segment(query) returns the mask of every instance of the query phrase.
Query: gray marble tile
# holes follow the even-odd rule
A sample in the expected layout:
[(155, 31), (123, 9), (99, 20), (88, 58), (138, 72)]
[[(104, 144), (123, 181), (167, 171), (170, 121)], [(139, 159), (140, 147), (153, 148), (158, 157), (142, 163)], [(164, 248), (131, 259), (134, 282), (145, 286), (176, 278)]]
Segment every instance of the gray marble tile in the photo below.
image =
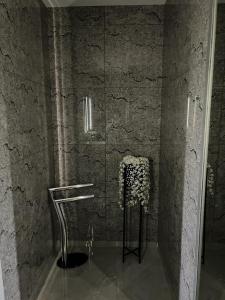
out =
[(67, 88), (63, 88), (59, 90), (54, 88), (51, 92), (51, 101), (52, 109), (51, 124), (53, 132), (54, 138), (54, 144), (60, 144), (58, 143), (67, 144), (71, 144), (77, 141), (79, 132), (77, 129), (78, 127), (77, 111), (78, 111), (77, 107), (77, 103), (76, 90)]
[(47, 17), (47, 23), (48, 35), (49, 37), (58, 36), (65, 36), (72, 32), (72, 27), (71, 12), (71, 8), (61, 7), (55, 7), (54, 9), (50, 8), (47, 9), (48, 16)]
[[(115, 197), (111, 198), (109, 196), (106, 200), (106, 211), (107, 241), (122, 241), (123, 237), (123, 212), (119, 206), (118, 201)], [(150, 210), (150, 214), (143, 214), (143, 227), (142, 231), (144, 244), (146, 240), (157, 241), (157, 211)], [(128, 227), (129, 241), (138, 244), (139, 234), (139, 226), (140, 218), (139, 207), (134, 207), (129, 210), (128, 219)]]
[(70, 9), (70, 11), (73, 27), (74, 29), (84, 26), (88, 26), (92, 27), (97, 26), (104, 26), (104, 15), (105, 7), (91, 6), (93, 7), (74, 7)]
[[(4, 73), (5, 83), (2, 83), (1, 89), (2, 97), (5, 107), (8, 125), (8, 138), (6, 142), (1, 145), (3, 151), (10, 151), (11, 155), (12, 163), (14, 163), (18, 160), (22, 159), (36, 151), (36, 152), (44, 148), (47, 141), (47, 122), (45, 114), (46, 112), (46, 97), (42, 86), (16, 76), (7, 72)], [(28, 117), (24, 119), (24, 117), (28, 112)]]
[(79, 87), (104, 87), (104, 26), (97, 26), (87, 27), (83, 26), (73, 32), (73, 64), (74, 84)]
[(48, 42), (48, 48), (49, 64), (51, 84), (51, 88), (57, 90), (61, 89), (69, 88), (73, 87), (72, 59), (72, 51), (73, 47), (72, 42), (72, 28), (69, 11), (67, 8), (57, 8), (53, 9), (48, 9), (47, 16), (47, 20)]
[[(49, 94), (49, 80), (44, 72), (46, 60), (42, 46), (46, 44), (46, 36), (42, 34), (42, 14), (43, 6), (37, 1), (15, 0), (17, 1), (2, 1), (0, 7), (1, 21), (1, 28), (0, 32), (1, 40), (0, 62), (1, 68), (0, 98), (1, 106), (1, 134), (0, 143), (1, 161), (1, 186), (3, 193), (1, 198), (0, 247), (0, 252), (3, 270), (3, 276), (6, 299), (30, 299), (35, 291), (39, 292), (41, 286), (46, 278), (47, 270), (43, 268), (52, 254), (51, 249), (52, 231), (50, 210), (48, 206), (47, 188), (50, 183), (49, 162), (47, 110), (47, 105), (50, 101)], [(43, 240), (46, 245), (43, 249)]]
[(69, 231), (70, 239), (73, 241), (77, 240), (78, 241), (86, 241), (90, 239), (89, 232), (89, 226), (93, 226), (94, 238), (95, 241), (106, 241), (106, 219), (105, 202), (105, 198), (95, 198), (93, 199), (82, 200), (78, 203), (72, 203), (65, 208), (66, 216), (68, 217)]
[[(173, 80), (174, 79), (188, 71), (190, 68), (190, 61), (193, 61), (193, 65), (198, 65), (204, 64), (205, 60), (207, 56), (207, 40), (202, 36), (202, 32), (203, 32), (208, 20), (208, 7), (202, 5), (201, 9), (203, 13), (202, 18), (198, 18), (198, 9), (193, 7), (198, 5), (197, 3), (191, 4), (185, 3), (186, 11), (178, 8), (179, 3), (168, 3), (165, 14), (165, 22), (169, 26), (165, 26), (164, 37), (165, 37), (164, 41), (166, 48), (167, 53), (170, 58), (169, 60), (165, 61), (165, 68), (167, 74), (164, 74), (164, 76)], [(193, 27), (200, 28), (195, 34), (192, 34), (192, 27), (185, 27), (183, 21), (185, 18), (189, 20)], [(173, 35), (169, 35), (171, 30), (173, 30)], [(177, 28), (174, 32), (173, 28)]]
[(13, 19), (11, 21), (11, 26), (12, 30), (7, 33), (2, 35), (0, 44), (1, 48), (0, 63), (3, 70), (11, 71), (34, 81), (39, 81), (41, 75), (42, 79), (44, 77), (43, 66), (42, 41), (41, 24), (41, 14), (39, 6), (35, 8), (25, 7), (24, 9), (20, 8), (14, 9), (6, 9), (8, 12), (8, 17)]
[(133, 88), (106, 88), (106, 125), (107, 143), (112, 144), (132, 144), (156, 142), (159, 141), (160, 129), (161, 105), (161, 91), (158, 89), (153, 89), (143, 88), (139, 89)]
[(65, 169), (61, 171), (64, 172), (64, 184), (89, 183), (93, 183), (94, 185), (93, 190), (91, 187), (91, 193), (94, 193), (97, 198), (100, 197), (100, 198), (105, 197), (105, 145), (97, 144), (75, 144), (73, 145), (63, 145), (63, 153), (62, 160), (63, 158), (62, 167)]
[(105, 48), (105, 66), (106, 86), (111, 87), (160, 87), (162, 82), (162, 49), (163, 45), (162, 36), (162, 27), (158, 26), (144, 25), (139, 25), (131, 26), (127, 25), (117, 26), (111, 25), (106, 27)]
[(162, 103), (162, 115), (160, 161), (159, 232), (159, 243), (163, 259), (166, 265), (174, 290), (175, 298), (188, 299), (194, 299), (196, 288), (196, 281), (194, 275), (197, 271), (197, 229), (199, 205), (199, 188), (201, 175), (201, 164), (203, 140), (202, 136), (205, 114), (205, 94), (207, 79), (208, 48), (209, 44), (208, 31), (211, 25), (209, 21), (211, 12), (210, 1), (186, 1), (182, 4), (178, 1), (168, 1), (165, 10), (165, 21), (163, 65), (164, 76)]
[(106, 205), (106, 234), (107, 232), (106, 240), (111, 241), (122, 241), (123, 237), (123, 212), (120, 208), (118, 203), (115, 198), (107, 198)]
[[(12, 171), (12, 190), (16, 201), (14, 204), (14, 210), (18, 212), (15, 217), (15, 221), (17, 242), (17, 257), (19, 268), (19, 273), (21, 285), (21, 292), (25, 299), (30, 297), (35, 287), (35, 283), (41, 274), (42, 263), (45, 263), (46, 255), (47, 254), (51, 253), (52, 242), (51, 213), (48, 201), (47, 189), (48, 185), (48, 177), (46, 157), (45, 153), (41, 152), (13, 166)], [(45, 243), (45, 248), (41, 247), (43, 240)], [(23, 177), (18, 175), (23, 171)], [(33, 278), (32, 282), (29, 278)]]
[(107, 182), (118, 182), (118, 178), (119, 164), (123, 157), (127, 155), (142, 156), (148, 157), (148, 158), (153, 160), (153, 164), (155, 171), (156, 172), (157, 172), (158, 168), (157, 168), (159, 161), (158, 154), (159, 156), (159, 144), (154, 142), (150, 144), (133, 144), (129, 145), (117, 144), (108, 144), (106, 147), (106, 174)]
[(51, 84), (52, 89), (56, 89), (63, 88), (61, 89), (69, 88), (73, 88), (74, 85), (73, 80), (73, 64), (72, 55), (73, 51), (72, 38), (72, 34), (66, 33), (63, 35), (50, 36), (48, 39), (49, 59), (50, 68)]
[[(103, 88), (82, 88), (72, 89), (66, 88), (68, 89), (55, 90), (57, 89), (52, 90), (52, 124), (52, 128), (54, 132), (54, 141), (56, 144), (59, 143), (69, 144), (76, 143), (95, 143), (95, 142), (104, 144), (105, 140), (105, 97)], [(85, 112), (84, 105), (86, 97), (91, 97), (92, 101), (92, 117), (93, 131), (86, 133), (84, 128)], [(58, 132), (62, 132), (59, 137)]]
[(1, 23), (0, 30), (0, 36), (7, 36), (8, 34), (12, 34), (15, 29), (13, 25), (14, 25), (14, 17), (16, 11), (14, 11), (14, 16), (13, 14), (8, 5), (9, 4), (5, 2), (1, 2), (0, 13), (1, 18), (0, 25)]
[(159, 5), (153, 6), (155, 5), (150, 5), (152, 6), (109, 6), (105, 7), (105, 14), (106, 26), (109, 25), (161, 25), (163, 24), (164, 14), (164, 7)]

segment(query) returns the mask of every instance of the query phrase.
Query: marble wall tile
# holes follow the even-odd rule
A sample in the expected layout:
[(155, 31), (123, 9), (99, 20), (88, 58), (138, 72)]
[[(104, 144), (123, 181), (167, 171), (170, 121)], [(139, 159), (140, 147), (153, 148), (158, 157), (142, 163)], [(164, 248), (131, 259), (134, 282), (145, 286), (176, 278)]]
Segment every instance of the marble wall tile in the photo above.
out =
[[(52, 234), (50, 208), (47, 191), (48, 185), (48, 165), (47, 156), (43, 151), (14, 165), (11, 170), (12, 175), (12, 185), (13, 197), (15, 198), (14, 209), (17, 213), (15, 217), (17, 245), (17, 258), (19, 267), (20, 283), (20, 287), (21, 293), (25, 299), (29, 299), (36, 288), (37, 280), (41, 274), (40, 270), (44, 267), (42, 264), (47, 262), (46, 253), (51, 253), (52, 243)], [(45, 242), (45, 248), (43, 248), (42, 243), (43, 239)], [(23, 177), (19, 176), (21, 171), (23, 171)]]
[(73, 64), (74, 84), (78, 87), (104, 87), (104, 26), (81, 26), (83, 27), (75, 28), (73, 32)]
[[(11, 165), (22, 159), (30, 155), (34, 152), (44, 148), (47, 141), (47, 130), (46, 109), (44, 100), (46, 95), (43, 86), (17, 76), (9, 73), (4, 73), (5, 81), (3, 81), (0, 89), (4, 100), (4, 105), (5, 105), (8, 124), (7, 128), (8, 138), (6, 142), (1, 145), (3, 152), (7, 151), (11, 151)], [(27, 114), (26, 118), (23, 117)]]
[(105, 11), (105, 7), (94, 6), (92, 7), (75, 7), (70, 9), (70, 11), (72, 22), (74, 28), (85, 26), (91, 26), (89, 27), (95, 26), (99, 26), (103, 27), (104, 25)]
[[(105, 145), (97, 144), (75, 144), (73, 145), (64, 145), (64, 155), (65, 166), (64, 164), (65, 172), (65, 184), (86, 183), (93, 183), (94, 187), (90, 189), (91, 193), (94, 193), (96, 197), (105, 197)], [(86, 194), (89, 189), (85, 189), (84, 192)]]
[(78, 124), (77, 114), (78, 108), (77, 110), (76, 90), (67, 88), (65, 89), (63, 88), (59, 90), (57, 89), (51, 89), (52, 120), (52, 124), (51, 124), (53, 132), (54, 144), (61, 143), (63, 138), (63, 142), (69, 144), (75, 143), (78, 139), (78, 134), (77, 130)]
[[(0, 252), (2, 263), (2, 267), (4, 286), (4, 291), (5, 297), (17, 299), (20, 299), (20, 294), (19, 279), (17, 269), (17, 259), (15, 235), (14, 211), (13, 206), (13, 196), (11, 174), (9, 166), (10, 164), (10, 158), (9, 153), (5, 153), (4, 158), (5, 162), (3, 167), (1, 167), (0, 185), (2, 193), (0, 198), (1, 210), (0, 227), (1, 231), (0, 238)], [(1, 103), (1, 120), (6, 126), (7, 118), (5, 112), (3, 109), (5, 106), (1, 95), (0, 99)], [(1, 142), (2, 144), (4, 137), (2, 133), (5, 128), (5, 141), (7, 138), (7, 130), (5, 125), (1, 130)], [(1, 152), (2, 157), (2, 149)]]
[(52, 164), (48, 143), (49, 134), (47, 118), (50, 100), (50, 93), (49, 79), (45, 71), (48, 67), (44, 54), (43, 45), (46, 45), (46, 36), (43, 32), (42, 24), (44, 9), (43, 5), (38, 1), (15, 0), (2, 2), (0, 6), (1, 21), (1, 52), (0, 56), (1, 72), (0, 95), (1, 109), (0, 156), (5, 158), (1, 162), (1, 173), (0, 180), (3, 192), (0, 200), (2, 204), (0, 230), (0, 253), (3, 264), (3, 277), (6, 299), (24, 300), (36, 297), (49, 271), (42, 266), (49, 266), (48, 262), (52, 259), (52, 233), (51, 216), (48, 202), (47, 187), (53, 184), (50, 168)]
[(106, 241), (106, 221), (105, 202), (105, 198), (97, 198), (96, 198), (78, 202), (79, 203), (73, 203), (65, 208), (66, 215), (68, 216), (70, 240), (86, 241), (90, 238), (89, 233), (89, 226), (93, 226), (94, 234), (94, 240), (101, 240)]
[(72, 34), (68, 33), (64, 35), (53, 35), (48, 37), (48, 41), (50, 62), (50, 68), (51, 84), (52, 88), (63, 88), (61, 89), (69, 88), (73, 88), (73, 81), (72, 58), (72, 54), (73, 50), (72, 41)]
[(163, 22), (164, 16), (162, 7), (158, 5), (152, 5), (150, 6), (109, 6), (105, 7), (105, 16), (106, 26), (109, 25), (163, 25)]
[[(25, 76), (29, 79), (32, 78), (32, 80), (38, 82), (41, 74), (42, 78), (45, 75), (42, 68), (43, 58), (42, 52), (38, 52), (38, 49), (41, 49), (42, 45), (41, 36), (41, 7), (29, 7), (25, 5), (23, 8), (18, 5), (18, 7), (10, 7), (10, 3), (8, 2), (0, 7), (3, 14), (6, 14), (6, 18), (10, 19), (11, 29), (4, 31), (0, 42), (1, 48), (0, 63), (2, 69)], [(2, 28), (5, 28), (4, 23)], [(6, 27), (7, 29), (7, 22)]]
[(159, 230), (159, 243), (162, 255), (173, 287), (175, 299), (195, 299), (197, 266), (197, 226), (199, 215), (199, 192), (203, 147), (203, 130), (205, 119), (205, 97), (207, 82), (207, 64), (209, 60), (208, 54), (209, 40), (208, 36), (210, 28), (211, 1), (168, 1), (165, 8), (164, 31), (163, 77), (166, 79), (163, 81), (161, 140), (160, 167), (160, 183), (159, 191), (160, 195)]
[(107, 138), (107, 143), (112, 144), (116, 144), (143, 143), (147, 144), (153, 141), (159, 141), (161, 112), (161, 92), (159, 88), (155, 90), (146, 88), (137, 89), (135, 88), (106, 88), (106, 122), (107, 126), (106, 130)]
[(123, 237), (123, 212), (120, 208), (117, 201), (115, 201), (115, 198), (108, 198), (106, 201), (106, 240), (111, 241), (122, 241)]
[(110, 25), (106, 27), (105, 54), (105, 73), (106, 86), (113, 87), (160, 87), (162, 83), (162, 50), (163, 46), (162, 37), (162, 26), (140, 25), (124, 25), (118, 26), (114, 25)]
[[(118, 192), (118, 164), (124, 155), (130, 153), (138, 155), (153, 156), (154, 174), (154, 192), (150, 217), (151, 240), (157, 240), (158, 183), (158, 157), (159, 151), (161, 95), (160, 90), (162, 79), (162, 56), (163, 38), (162, 34), (163, 22), (163, 7), (159, 6), (129, 7), (84, 7), (59, 10), (49, 16), (49, 29), (50, 47), (54, 46), (53, 32), (57, 41), (72, 36), (72, 76), (70, 67), (65, 68), (63, 74), (55, 75), (57, 86), (53, 85), (52, 90), (53, 119), (52, 124), (54, 135), (56, 175), (56, 181), (63, 185), (81, 181), (95, 182), (94, 193), (98, 199), (107, 199), (105, 208), (108, 212), (106, 216), (106, 227), (102, 226), (102, 234), (96, 234), (99, 240), (109, 239), (105, 231), (110, 224), (117, 224), (121, 226), (120, 218), (116, 216)], [(93, 98), (93, 116), (94, 134), (84, 134), (83, 102), (82, 98), (87, 96)], [(112, 229), (113, 240), (121, 240), (120, 230)], [(113, 73), (113, 79), (109, 73), (111, 67), (119, 69), (121, 74)], [(74, 226), (74, 236), (82, 237)], [(114, 204), (111, 211), (109, 199), (113, 199)], [(54, 70), (54, 56), (51, 62)], [(96, 217), (92, 210), (90, 216)], [(114, 146), (115, 150), (108, 150)], [(60, 55), (58, 59), (60, 65)], [(62, 63), (64, 59), (62, 54)]]
[(73, 88), (72, 58), (72, 52), (73, 48), (72, 41), (72, 27), (68, 8), (62, 9), (54, 8), (56, 9), (49, 9), (46, 16), (47, 22), (46, 26), (48, 31), (48, 44), (49, 65), (51, 84), (51, 88), (56, 90), (69, 88)]
[[(122, 242), (123, 236), (123, 211), (119, 207), (117, 203), (114, 198), (106, 198), (106, 223), (107, 237), (107, 241), (118, 241)], [(129, 236), (129, 241), (138, 244), (139, 228), (138, 223), (139, 225), (140, 218), (139, 207), (134, 207), (129, 210), (128, 216), (129, 228), (128, 232)], [(157, 219), (155, 225), (152, 218), (153, 214), (145, 214), (143, 217), (143, 242), (151, 240), (152, 241), (157, 241)]]
[[(208, 20), (207, 17), (207, 9), (202, 5), (203, 14), (202, 18), (197, 18), (197, 10), (192, 9), (196, 3), (189, 3), (184, 2), (182, 7), (185, 7), (185, 11), (182, 11), (182, 9), (177, 9), (176, 1), (169, 2), (170, 8), (171, 14), (165, 14), (165, 19), (169, 22), (171, 26), (164, 27), (164, 44), (167, 48), (168, 56), (170, 56), (170, 60), (167, 60), (164, 64), (164, 70), (167, 70), (167, 75), (164, 74), (165, 77), (171, 79), (175, 79), (186, 72), (190, 69), (190, 61), (194, 61), (194, 65), (199, 64), (199, 65), (204, 64), (207, 53), (207, 45), (204, 43), (199, 43), (199, 39), (201, 36), (201, 31), (196, 32), (194, 36), (192, 33), (192, 29), (188, 26), (185, 26), (183, 20), (186, 19), (191, 20), (195, 24), (196, 28), (202, 28), (207, 25)], [(171, 36), (170, 32), (171, 28), (176, 28)], [(185, 36), (183, 33), (185, 27)], [(188, 59), (184, 59), (185, 56)]]
[(50, 8), (47, 9), (47, 13), (48, 15), (45, 21), (47, 21), (47, 27), (48, 31), (47, 32), (49, 37), (52, 37), (53, 35), (62, 36), (66, 36), (72, 32), (72, 22), (71, 18), (70, 9), (61, 7), (55, 7), (54, 9)]
[[(159, 171), (157, 167), (159, 162), (159, 143), (155, 143), (153, 142), (150, 144), (132, 144), (128, 145), (124, 144), (108, 144), (106, 147), (106, 174), (107, 182), (118, 182), (118, 172), (119, 164), (123, 157), (127, 155), (142, 156), (148, 157), (148, 158), (153, 160), (154, 165), (153, 165), (155, 172)], [(153, 177), (157, 179), (157, 175)]]

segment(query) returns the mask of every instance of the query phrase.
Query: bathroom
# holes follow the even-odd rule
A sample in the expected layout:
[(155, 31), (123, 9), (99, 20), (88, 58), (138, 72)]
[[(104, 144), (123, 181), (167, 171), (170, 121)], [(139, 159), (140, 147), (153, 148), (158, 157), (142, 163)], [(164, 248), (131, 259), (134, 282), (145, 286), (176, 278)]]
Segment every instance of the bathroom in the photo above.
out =
[[(218, 142), (214, 132), (211, 144), (212, 129), (220, 125), (211, 125), (217, 118), (217, 110), (224, 111), (217, 104), (215, 94), (219, 88), (221, 104), (223, 96), (222, 86), (215, 81), (223, 77), (223, 48), (217, 52), (217, 24), (223, 17), (223, 4), (210, 0), (0, 0), (0, 110), (1, 114), (0, 139), (0, 300), (114, 299), (123, 300), (171, 299), (192, 300), (222, 299), (223, 287), (214, 292), (214, 284), (208, 295), (206, 277), (208, 262), (208, 242), (216, 243), (222, 239), (223, 229), (212, 239), (212, 218), (208, 217), (207, 200), (207, 159), (213, 165), (215, 145), (222, 150), (222, 143)], [(124, 229), (124, 213), (119, 204), (120, 187), (119, 174), (121, 161), (128, 156), (148, 158), (150, 171), (149, 208), (144, 214), (144, 251), (140, 262), (131, 252), (122, 262), (122, 253)], [(62, 255), (60, 230), (55, 203), (51, 193), (53, 189), (81, 184), (86, 185), (76, 191), (75, 197), (82, 200), (63, 204), (68, 228), (69, 252), (83, 251), (89, 260), (74, 268), (61, 268), (56, 264)], [(137, 231), (139, 222), (139, 214), (132, 214), (131, 226)], [(138, 239), (135, 234), (131, 242), (135, 244)], [(221, 22), (220, 33), (225, 31)]]

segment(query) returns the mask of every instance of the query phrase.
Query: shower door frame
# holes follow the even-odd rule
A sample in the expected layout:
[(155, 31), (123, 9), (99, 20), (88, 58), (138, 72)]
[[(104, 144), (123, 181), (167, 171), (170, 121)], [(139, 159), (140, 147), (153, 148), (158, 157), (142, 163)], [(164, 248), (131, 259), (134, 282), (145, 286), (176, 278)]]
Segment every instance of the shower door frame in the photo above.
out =
[(214, 63), (215, 47), (216, 34), (217, 16), (217, 9), (219, 0), (212, 0), (211, 13), (211, 21), (208, 39), (209, 46), (208, 47), (208, 53), (209, 57), (208, 61), (207, 82), (207, 88), (205, 94), (206, 103), (204, 133), (202, 158), (201, 179), (201, 183), (199, 186), (199, 193), (200, 197), (199, 201), (199, 213), (197, 233), (198, 234), (197, 238), (196, 251), (197, 263), (196, 286), (196, 291), (194, 297), (195, 300), (199, 299), (200, 282), (201, 268), (201, 263), (203, 244), (204, 217), (205, 209), (205, 200), (206, 178), (207, 169), (208, 153), (209, 138), (210, 126), (211, 104), (212, 91), (213, 83)]

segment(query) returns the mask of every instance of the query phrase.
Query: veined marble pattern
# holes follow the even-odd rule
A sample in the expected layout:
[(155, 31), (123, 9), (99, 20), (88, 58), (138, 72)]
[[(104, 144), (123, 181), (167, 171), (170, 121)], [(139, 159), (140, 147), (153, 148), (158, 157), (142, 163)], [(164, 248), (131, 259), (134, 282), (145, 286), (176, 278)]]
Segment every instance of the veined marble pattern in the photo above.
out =
[(164, 48), (163, 75), (165, 79), (163, 83), (161, 139), (160, 170), (160, 188), (159, 241), (161, 252), (174, 288), (175, 297), (183, 300), (190, 299), (195, 299), (196, 286), (197, 264), (198, 259), (196, 251), (198, 231), (199, 207), (200, 196), (199, 191), (201, 176), (203, 133), (205, 121), (205, 108), (206, 94), (209, 38), (211, 7), (211, 1), (171, 1), (167, 1), (165, 12)]
[(105, 55), (105, 78), (107, 87), (161, 87), (162, 81), (162, 50), (163, 46), (162, 29), (161, 25), (151, 26), (153, 25), (108, 25), (106, 28)]
[(122, 9), (121, 8), (120, 6), (109, 6), (105, 7), (105, 13), (106, 25), (163, 25), (164, 16), (164, 12), (161, 6), (157, 5), (153, 5), (149, 6), (128, 6)]
[(71, 17), (73, 26), (75, 28), (76, 28), (88, 26), (92, 27), (93, 26), (98, 26), (103, 27), (104, 25), (104, 17), (105, 7), (94, 6), (92, 7), (78, 7), (69, 9)]
[(50, 99), (50, 80), (44, 71), (48, 69), (48, 61), (45, 56), (46, 52), (43, 48), (46, 43), (47, 36), (42, 30), (44, 25), (43, 18), (46, 12), (44, 6), (38, 1), (15, 0), (17, 1), (3, 1), (0, 5), (0, 28), (0, 64), (1, 68), (0, 81), (1, 122), (0, 141), (0, 164), (1, 174), (0, 179), (1, 185), (0, 252), (2, 265), (5, 299), (26, 300), (36, 297), (45, 279), (52, 256), (52, 235), (51, 216), (48, 199), (47, 189), (49, 185), (53, 185), (52, 160), (51, 147), (48, 147), (50, 141), (51, 129), (47, 121), (49, 115)]
[[(90, 226), (94, 228), (94, 240), (98, 241), (101, 240), (107, 241), (106, 221), (107, 221), (105, 202), (105, 198), (96, 197), (93, 199), (86, 199), (88, 200), (69, 205), (64, 209), (68, 217), (68, 221), (70, 225), (69, 228), (69, 236), (71, 241), (77, 240), (85, 242), (88, 238), (89, 234)], [(92, 194), (92, 191), (88, 192), (85, 194)]]
[[(52, 86), (53, 123), (56, 164), (56, 182), (60, 184), (71, 184), (77, 182), (92, 182), (96, 185), (91, 190), (96, 196), (96, 207), (101, 206), (101, 212), (98, 216), (90, 201), (71, 210), (71, 217), (68, 209), (68, 215), (70, 219), (71, 233), (76, 239), (84, 238), (89, 220), (96, 223), (96, 239), (121, 241), (122, 223), (121, 211), (118, 206), (118, 176), (119, 162), (124, 155), (131, 154), (149, 157), (152, 161), (152, 199), (149, 220), (149, 239), (157, 241), (158, 206), (159, 150), (161, 103), (163, 33), (163, 22), (164, 10), (162, 6), (121, 6), (119, 7), (86, 7), (58, 8), (50, 11), (49, 22), (49, 48), (56, 44), (58, 56), (53, 55), (51, 61), (54, 76), (54, 64), (56, 70)], [(93, 134), (85, 134), (84, 129), (83, 97), (91, 97), (93, 101)]]
[(74, 78), (74, 82), (75, 86), (80, 87), (104, 87), (104, 82), (105, 78), (104, 73), (104, 26), (81, 26), (77, 28), (74, 26), (73, 37), (73, 66), (72, 64)]
[(107, 143), (112, 144), (126, 144), (133, 143), (138, 144), (155, 142), (159, 142), (159, 138), (161, 114), (161, 108), (160, 104), (161, 94), (161, 89), (135, 88), (106, 88), (106, 114), (107, 126), (106, 131), (107, 139)]
[(34, 4), (30, 1), (24, 1), (16, 1), (12, 3), (3, 3), (1, 6), (1, 33), (0, 31), (1, 40), (0, 44), (1, 48), (0, 63), (2, 71), (3, 70), (14, 72), (28, 79), (33, 78), (31, 79), (39, 83), (40, 77), (42, 81), (44, 77), (44, 70), (36, 57), (39, 56), (43, 61), (42, 52), (39, 52), (42, 46), (41, 37), (41, 20), (40, 13), (41, 9), (38, 2)]

